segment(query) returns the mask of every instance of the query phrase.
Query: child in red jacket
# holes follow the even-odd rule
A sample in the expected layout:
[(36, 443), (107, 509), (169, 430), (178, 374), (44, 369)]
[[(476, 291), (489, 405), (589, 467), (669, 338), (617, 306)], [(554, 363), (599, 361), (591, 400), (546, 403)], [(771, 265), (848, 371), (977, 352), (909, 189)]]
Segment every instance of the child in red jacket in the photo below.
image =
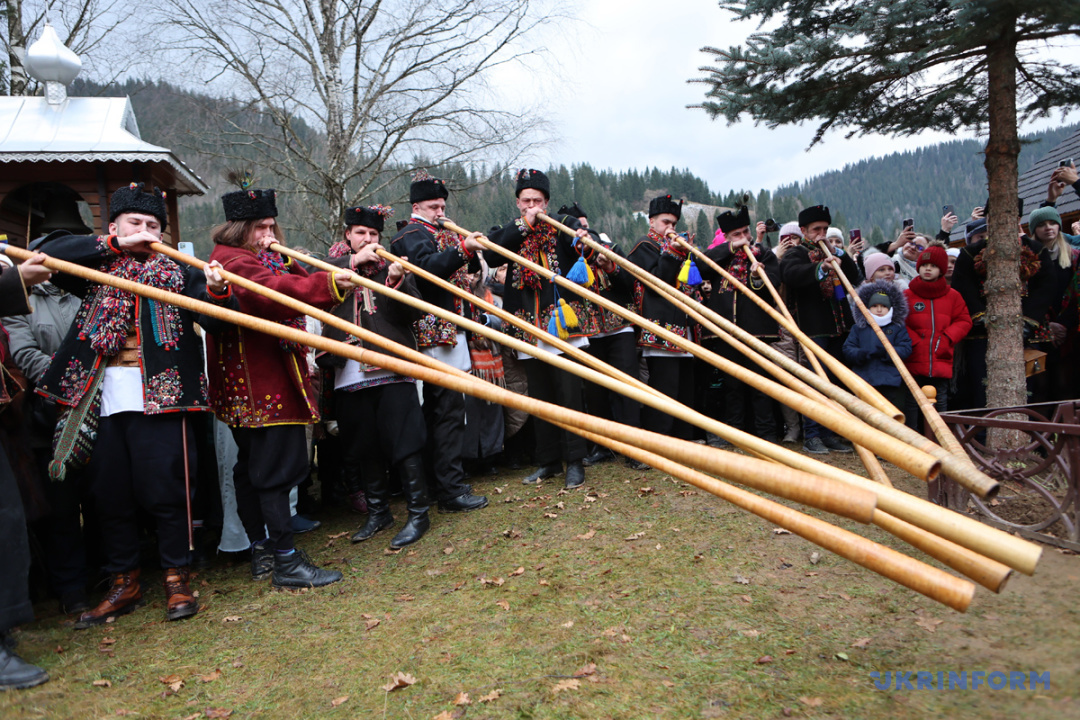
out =
[[(906, 361), (906, 366), (920, 386), (932, 385), (937, 391), (936, 407), (940, 413), (947, 410), (947, 391), (953, 371), (954, 346), (972, 329), (972, 321), (966, 305), (960, 294), (949, 286), (945, 276), (948, 265), (948, 255), (944, 246), (935, 244), (920, 253), (917, 259), (917, 277), (912, 279), (905, 293), (909, 308), (906, 324), (912, 341), (912, 351)], [(917, 430), (921, 428), (921, 414), (914, 398), (909, 398), (905, 410), (909, 425)]]

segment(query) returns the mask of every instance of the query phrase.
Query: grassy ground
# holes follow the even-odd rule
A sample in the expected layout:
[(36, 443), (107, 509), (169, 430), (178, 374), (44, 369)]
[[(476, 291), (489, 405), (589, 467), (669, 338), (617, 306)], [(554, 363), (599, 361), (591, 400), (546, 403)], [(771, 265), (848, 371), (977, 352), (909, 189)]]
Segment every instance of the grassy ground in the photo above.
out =
[[(344, 583), (298, 594), (271, 591), (268, 583), (252, 583), (246, 565), (213, 568), (195, 580), (204, 610), (192, 620), (166, 624), (158, 578), (147, 583), (150, 605), (101, 628), (75, 632), (51, 604), (38, 607), (39, 621), (20, 632), (21, 655), (48, 668), (53, 680), (34, 690), (0, 695), (0, 718), (196, 718), (749, 718), (802, 717), (887, 718), (955, 717), (1056, 719), (1080, 716), (1080, 561), (1048, 547), (1035, 578), (1015, 577), (1000, 597), (981, 589), (968, 614), (957, 613), (826, 552), (813, 564), (814, 545), (654, 471), (640, 474), (610, 463), (590, 470), (585, 488), (560, 493), (561, 481), (529, 489), (519, 484), (520, 471), (475, 484), (492, 498), (491, 508), (466, 515), (434, 515), (431, 533), (411, 550), (388, 554), (389, 532), (356, 547), (337, 534), (355, 530), (358, 516), (336, 515), (300, 541), (316, 561), (344, 571)], [(875, 690), (871, 671), (1046, 671), (1051, 683), (1036, 690)], [(399, 671), (416, 683), (388, 693), (383, 687)], [(858, 528), (873, 539), (901, 548), (875, 528)], [(919, 486), (893, 469), (899, 485), (917, 493)], [(462, 692), (471, 704), (453, 705)]]

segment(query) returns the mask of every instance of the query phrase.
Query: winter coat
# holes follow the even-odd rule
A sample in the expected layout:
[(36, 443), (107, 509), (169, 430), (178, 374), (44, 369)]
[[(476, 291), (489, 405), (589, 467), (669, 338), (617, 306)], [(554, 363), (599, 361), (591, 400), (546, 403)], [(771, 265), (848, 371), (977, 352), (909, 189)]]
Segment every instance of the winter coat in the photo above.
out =
[[(811, 259), (809, 247), (805, 243), (788, 250), (783, 256), (780, 263), (781, 278), (786, 288), (787, 303), (800, 329), (810, 337), (840, 337), (852, 326), (852, 317), (849, 302), (835, 299), (836, 287), (831, 280), (831, 272), (824, 276), (819, 276), (820, 263)], [(840, 258), (841, 270), (852, 284), (859, 281), (859, 269), (851, 254), (845, 252)]]
[[(308, 371), (306, 348), (282, 341), (275, 336), (239, 326), (230, 325), (207, 336), (207, 363), (211, 405), (218, 417), (229, 426), (252, 428), (291, 424), (310, 424), (319, 420), (318, 401)], [(266, 254), (281, 263), (273, 269), (269, 268), (249, 249), (216, 245), (211, 255), (211, 260), (218, 260), (227, 270), (324, 310), (331, 310), (346, 299), (328, 272), (309, 274), (296, 262), (273, 253)], [(303, 316), (271, 299), (237, 286), (230, 286), (242, 312), (299, 329), (305, 328)]]
[(938, 378), (952, 378), (954, 346), (972, 330), (972, 320), (965, 301), (957, 290), (950, 288), (940, 297), (929, 297), (924, 288), (935, 283), (925, 283), (916, 278), (905, 292), (909, 308), (907, 325), (913, 344), (911, 354), (905, 363), (913, 375)]
[[(1053, 262), (1048, 251), (1035, 241), (1025, 238), (1025, 244), (1037, 258), (1037, 267), (1021, 267), (1021, 309), (1026, 333), (1038, 327), (1044, 320), (1053, 302), (1054, 285)], [(986, 247), (987, 240), (969, 245), (962, 249), (956, 261), (951, 283), (952, 287), (959, 292), (975, 325), (971, 333), (972, 337), (985, 338), (987, 334), (985, 325), (986, 299), (984, 291), (985, 271), (980, 271), (980, 255)]]
[(80, 299), (74, 295), (65, 292), (48, 281), (31, 287), (28, 292), (30, 305), (33, 310), (31, 315), (4, 318), (4, 325), (10, 334), (10, 348), (15, 362), (31, 381), (37, 383), (41, 378), (72, 324), (80, 307)]
[[(713, 287), (707, 302), (708, 307), (756, 337), (772, 339), (778, 338), (778, 326), (774, 319), (741, 291), (732, 286), (706, 263), (698, 261), (698, 265), (703, 279), (711, 281)], [(743, 275), (745, 285), (769, 306), (775, 307), (775, 302), (763, 281), (755, 274), (750, 275), (747, 261), (742, 253), (732, 254), (729, 243), (725, 243), (707, 251), (706, 255), (724, 269), (736, 276)], [(758, 244), (754, 246), (753, 253), (762, 265), (771, 284), (775, 287), (780, 285), (780, 263), (771, 249)]]
[[(854, 326), (848, 335), (843, 346), (843, 355), (852, 370), (874, 387), (899, 387), (902, 381), (900, 374), (877, 335), (861, 311), (853, 309)], [(905, 325), (909, 309), (903, 293), (895, 283), (881, 280), (863, 284), (856, 289), (864, 304), (869, 305), (870, 297), (876, 293), (885, 293), (892, 303), (893, 317), (891, 324), (881, 328), (901, 359), (907, 358), (912, 353), (912, 342)]]
[[(651, 232), (639, 240), (628, 256), (630, 261), (662, 282), (677, 288), (691, 299), (701, 301), (700, 286), (679, 285), (678, 276), (686, 257), (686, 251), (668, 238), (662, 238)], [(640, 301), (640, 315), (680, 337), (694, 341), (698, 339), (699, 326), (670, 299), (639, 282), (635, 291), (637, 297)], [(639, 347), (675, 351), (682, 351), (678, 346), (646, 329), (641, 329), (638, 342)]]

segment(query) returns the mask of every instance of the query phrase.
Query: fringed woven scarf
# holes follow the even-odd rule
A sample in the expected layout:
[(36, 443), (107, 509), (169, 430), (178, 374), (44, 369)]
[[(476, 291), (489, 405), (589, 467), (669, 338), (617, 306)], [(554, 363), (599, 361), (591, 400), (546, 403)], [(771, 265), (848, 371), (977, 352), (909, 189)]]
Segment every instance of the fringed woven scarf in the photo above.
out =
[[(732, 252), (733, 256), (727, 269), (728, 273), (732, 276), (741, 284), (745, 286), (749, 286), (750, 272), (750, 262), (745, 252)], [(732, 284), (725, 278), (721, 277), (719, 284), (719, 292), (725, 292), (734, 291)], [(752, 252), (757, 258), (761, 253), (760, 247), (746, 248), (747, 252)]]
[[(96, 352), (107, 357), (114, 357), (123, 346), (134, 318), (137, 299), (135, 294), (108, 285), (97, 285), (87, 298), (88, 308), (80, 339), (90, 339), (91, 348)], [(101, 269), (105, 272), (119, 278), (178, 293), (183, 290), (185, 277), (184, 272), (177, 263), (163, 255), (156, 254), (144, 263), (129, 255), (121, 255)], [(176, 348), (182, 330), (179, 309), (174, 305), (148, 300), (155, 343), (169, 350)]]
[[(287, 275), (289, 271), (284, 258), (279, 253), (270, 251), (262, 251), (255, 256), (259, 262), (276, 276)], [(304, 315), (298, 315), (286, 320), (277, 321), (283, 326), (302, 331), (306, 330), (306, 319)], [(301, 344), (283, 339), (279, 339), (280, 347), (287, 352), (295, 352), (306, 348)]]
[[(537, 227), (531, 229), (525, 224), (524, 220), (520, 218), (514, 221), (522, 231), (524, 238), (519, 249), (519, 253), (523, 258), (547, 268), (556, 274), (560, 274), (559, 264), (556, 252), (556, 242), (557, 230), (546, 223), (542, 223)], [(543, 279), (535, 273), (527, 268), (515, 264), (512, 283), (515, 288), (522, 289), (528, 288), (538, 292), (544, 283)]]

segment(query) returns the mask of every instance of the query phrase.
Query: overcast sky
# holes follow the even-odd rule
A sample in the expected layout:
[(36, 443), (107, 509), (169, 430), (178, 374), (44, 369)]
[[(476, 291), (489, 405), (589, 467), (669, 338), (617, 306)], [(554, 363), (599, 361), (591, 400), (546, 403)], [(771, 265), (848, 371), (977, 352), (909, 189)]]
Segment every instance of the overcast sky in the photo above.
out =
[[(555, 69), (559, 91), (551, 104), (559, 140), (536, 160), (569, 165), (586, 161), (596, 168), (628, 169), (632, 167), (687, 168), (706, 180), (714, 193), (735, 189), (771, 189), (867, 158), (952, 138), (939, 132), (901, 140), (875, 136), (845, 140), (842, 133), (832, 132), (812, 152), (805, 152), (816, 126), (788, 127), (772, 131), (745, 121), (729, 127), (724, 120), (711, 121), (704, 111), (685, 108), (702, 101), (707, 85), (686, 83), (688, 79), (705, 75), (697, 69), (710, 61), (699, 49), (707, 45), (725, 47), (741, 43), (755, 28), (751, 22), (736, 22), (712, 0), (581, 0), (574, 8), (581, 20), (576, 32), (565, 26), (547, 42), (562, 66)], [(515, 82), (509, 75), (499, 78), (504, 82)]]

